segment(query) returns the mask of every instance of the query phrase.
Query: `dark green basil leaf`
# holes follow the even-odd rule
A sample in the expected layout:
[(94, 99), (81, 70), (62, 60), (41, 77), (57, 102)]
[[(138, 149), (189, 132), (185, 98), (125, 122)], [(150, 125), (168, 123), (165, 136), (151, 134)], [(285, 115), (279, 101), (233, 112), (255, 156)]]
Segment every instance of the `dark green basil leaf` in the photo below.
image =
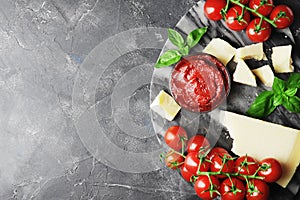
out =
[(288, 96), (291, 97), (296, 95), (294, 94), (296, 94), (298, 89), (296, 88), (289, 88), (291, 89), (287, 89), (284, 93)]
[(169, 66), (177, 62), (181, 59), (181, 54), (176, 50), (170, 50), (166, 51), (162, 56), (161, 55), (155, 66), (155, 68), (159, 68)]
[(172, 29), (168, 29), (168, 37), (171, 42), (176, 46), (180, 48), (184, 47), (185, 43), (184, 45), (184, 40), (182, 36), (177, 31)]
[(296, 113), (300, 112), (300, 98), (296, 96), (291, 96), (293, 97), (290, 97), (287, 99), (288, 100), (283, 102), (283, 106), (288, 110), (292, 112)]
[(275, 93), (273, 99), (274, 97), (273, 104), (275, 107), (276, 107), (282, 104), (284, 100), (283, 98), (284, 98), (282, 94), (283, 93)]
[(184, 56), (188, 55), (190, 49), (189, 46), (186, 46), (179, 49), (179, 50), (183, 57)]
[(276, 107), (273, 103), (274, 101), (274, 92), (272, 91), (265, 91), (258, 95), (258, 96), (255, 100), (250, 107), (247, 112), (247, 114), (253, 117), (260, 118), (264, 117), (272, 113)]
[(296, 88), (300, 89), (300, 73), (292, 73), (289, 77), (287, 85), (288, 85), (288, 88)]
[(284, 92), (284, 91), (286, 87), (286, 85), (285, 81), (276, 77), (275, 76), (272, 88), (275, 93), (280, 93)]
[(207, 29), (207, 27), (202, 27), (204, 28), (200, 28), (196, 29), (189, 33), (189, 35), (187, 37), (186, 42), (189, 47), (190, 48), (194, 47), (200, 40), (205, 33), (206, 33)]

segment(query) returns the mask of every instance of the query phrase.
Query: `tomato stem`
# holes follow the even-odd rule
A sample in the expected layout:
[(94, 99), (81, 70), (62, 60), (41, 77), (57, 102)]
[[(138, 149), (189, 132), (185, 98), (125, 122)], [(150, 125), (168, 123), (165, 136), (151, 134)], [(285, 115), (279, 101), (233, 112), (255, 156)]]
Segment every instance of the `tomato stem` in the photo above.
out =
[[(273, 26), (273, 27), (277, 28), (277, 24), (276, 26), (275, 21), (271, 20), (268, 18), (264, 16), (258, 12), (257, 11), (257, 10), (259, 7), (256, 9), (255, 10), (239, 2), (241, 1), (237, 0), (228, 0), (231, 2), (251, 12), (256, 14), (260, 19), (261, 17), (261, 21), (264, 20)], [(265, 4), (264, 2), (263, 5)], [(261, 4), (260, 6), (262, 6)], [(226, 11), (227, 13), (227, 10)]]
[(229, 8), (230, 0), (227, 0), (225, 8), (224, 8), (220, 11), (222, 16), (225, 21), (226, 19), (226, 14)]
[(175, 153), (183, 157), (184, 158), (185, 158), (187, 157), (183, 154), (174, 150), (173, 149), (174, 152), (172, 153)]
[(186, 137), (182, 136), (180, 136), (180, 140), (182, 145), (181, 152), (182, 156), (184, 153), (185, 147), (185, 143), (187, 139)]

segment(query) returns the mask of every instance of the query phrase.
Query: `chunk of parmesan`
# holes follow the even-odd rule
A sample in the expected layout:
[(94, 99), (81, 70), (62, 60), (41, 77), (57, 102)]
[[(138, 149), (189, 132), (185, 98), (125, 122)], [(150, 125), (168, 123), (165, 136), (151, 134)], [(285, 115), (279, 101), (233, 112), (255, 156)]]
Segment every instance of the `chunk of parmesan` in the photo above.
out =
[(263, 43), (258, 43), (254, 44), (243, 47), (237, 49), (236, 52), (234, 60), (236, 62), (240, 59), (244, 60), (251, 59), (261, 60), (265, 60), (267, 59), (264, 53), (263, 48)]
[(226, 111), (221, 111), (221, 123), (226, 126), (233, 141), (232, 152), (240, 156), (248, 154), (258, 160), (261, 160), (265, 158), (272, 157), (278, 160), (282, 166), (282, 177), (276, 182), (283, 187), (286, 187), (293, 176), (300, 162), (300, 153), (299, 149), (300, 143), (300, 130), (294, 129), (276, 124), (248, 117), (230, 112)]
[(271, 57), (274, 69), (276, 73), (283, 73), (292, 72), (294, 71), (294, 67), (292, 65), (292, 61), (291, 57), (292, 47), (291, 45), (287, 45), (285, 46), (277, 46), (272, 48), (273, 53), (272, 53)]
[(256, 82), (256, 78), (243, 59), (239, 59), (237, 63), (236, 69), (233, 75), (233, 81), (236, 82), (252, 86), (256, 87), (257, 86)]
[(236, 49), (233, 47), (227, 42), (219, 38), (213, 38), (208, 45), (204, 48), (203, 52), (214, 56), (224, 64), (225, 67), (227, 64), (233, 57), (235, 55)]
[(162, 89), (159, 94), (156, 97), (150, 106), (151, 109), (162, 117), (170, 121), (172, 121), (180, 110), (181, 108), (171, 96), (164, 91)]
[(274, 74), (270, 66), (269, 65), (265, 65), (261, 67), (253, 70), (252, 71), (261, 81), (264, 85), (268, 87), (272, 87), (274, 79)]

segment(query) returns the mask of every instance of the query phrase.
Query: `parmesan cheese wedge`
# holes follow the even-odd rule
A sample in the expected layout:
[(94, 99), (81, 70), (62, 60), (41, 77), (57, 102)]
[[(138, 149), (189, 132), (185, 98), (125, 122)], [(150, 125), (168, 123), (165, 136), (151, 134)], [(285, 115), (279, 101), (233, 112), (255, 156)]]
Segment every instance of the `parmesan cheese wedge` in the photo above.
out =
[(228, 62), (232, 59), (235, 54), (236, 49), (233, 47), (227, 42), (219, 38), (213, 38), (208, 45), (204, 48), (203, 52), (214, 56), (224, 64), (224, 66), (226, 66)]
[(291, 45), (288, 45), (284, 46), (277, 46), (272, 48), (273, 53), (272, 53), (271, 57), (273, 65), (275, 72), (280, 73), (294, 72), (294, 68), (292, 65), (292, 61), (291, 57), (292, 47)]
[(170, 121), (172, 121), (180, 110), (181, 108), (171, 96), (164, 91), (162, 89), (159, 94), (156, 97), (150, 106), (151, 109), (162, 117)]
[(266, 58), (266, 57), (263, 50), (263, 43), (258, 43), (254, 44), (243, 47), (237, 49), (236, 52), (234, 60), (236, 62), (240, 59), (246, 60), (247, 59), (253, 59), (251, 58), (258, 60), (265, 60)]
[(233, 74), (233, 81), (244, 84), (256, 87), (257, 86), (256, 82), (256, 78), (245, 62), (244, 60), (239, 59), (237, 63), (235, 72)]
[(253, 70), (252, 71), (261, 81), (264, 85), (268, 87), (272, 87), (274, 79), (274, 74), (270, 66), (269, 65), (265, 65), (261, 67)]
[(230, 135), (233, 139), (233, 144), (232, 151), (236, 154), (241, 156), (246, 154), (250, 155), (256, 159), (261, 160), (268, 157), (272, 157), (276, 159), (281, 163), (283, 170), (282, 177), (276, 182), (283, 187), (286, 187), (296, 170), (296, 169), (300, 162), (300, 153), (299, 149), (300, 145), (300, 130), (294, 129), (280, 125), (271, 123), (226, 111), (221, 111), (221, 115), (222, 119), (221, 122), (228, 130)]

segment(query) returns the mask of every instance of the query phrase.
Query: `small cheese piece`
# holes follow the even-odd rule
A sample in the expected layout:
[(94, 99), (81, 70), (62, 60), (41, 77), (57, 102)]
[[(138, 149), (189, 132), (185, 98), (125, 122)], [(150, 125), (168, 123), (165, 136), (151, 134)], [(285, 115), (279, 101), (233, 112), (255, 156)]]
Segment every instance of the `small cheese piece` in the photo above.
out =
[(204, 48), (203, 52), (214, 56), (224, 64), (224, 66), (226, 66), (228, 62), (232, 59), (235, 54), (236, 49), (233, 47), (227, 42), (219, 38), (213, 38), (208, 45)]
[(246, 60), (248, 59), (265, 60), (266, 58), (266, 57), (263, 50), (263, 43), (257, 43), (255, 44), (254, 44), (243, 47), (237, 49), (236, 52), (234, 60), (236, 62), (240, 59)]
[(264, 85), (268, 87), (272, 87), (274, 79), (274, 74), (270, 66), (269, 65), (265, 65), (261, 67), (253, 70), (252, 71), (261, 81)]
[(282, 177), (277, 182), (280, 186), (286, 187), (296, 170), (296, 169), (300, 162), (300, 153), (299, 149), (300, 145), (300, 130), (294, 129), (280, 125), (271, 123), (226, 111), (221, 111), (221, 115), (223, 118), (223, 123), (227, 128), (231, 137), (233, 138), (233, 144), (232, 151), (239, 156), (246, 155), (246, 154), (251, 156), (258, 160), (261, 160), (265, 158), (270, 157), (277, 159), (281, 163), (283, 170)]
[(154, 100), (150, 106), (151, 109), (157, 113), (162, 117), (168, 119), (166, 120), (172, 121), (175, 117), (181, 108), (171, 96), (164, 91), (162, 90)]
[(244, 84), (256, 87), (257, 86), (256, 81), (256, 79), (254, 75), (247, 65), (244, 60), (239, 59), (237, 64), (236, 69), (233, 75), (233, 81)]
[(272, 53), (271, 57), (273, 65), (275, 72), (280, 73), (285, 73), (292, 72), (294, 71), (294, 67), (292, 65), (292, 61), (291, 57), (292, 47), (291, 45), (288, 45), (284, 46), (277, 46), (272, 48), (273, 53)]

